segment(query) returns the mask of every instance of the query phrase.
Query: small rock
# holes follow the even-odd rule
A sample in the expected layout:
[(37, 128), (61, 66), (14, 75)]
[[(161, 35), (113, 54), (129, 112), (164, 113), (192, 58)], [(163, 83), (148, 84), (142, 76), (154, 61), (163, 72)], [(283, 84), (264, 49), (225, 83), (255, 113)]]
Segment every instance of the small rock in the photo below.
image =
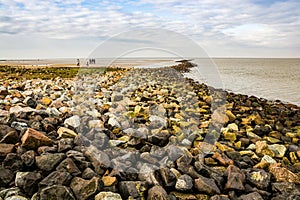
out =
[(74, 144), (73, 139), (71, 138), (63, 138), (59, 140), (58, 143), (58, 152), (61, 152), (72, 149), (72, 148)]
[(135, 199), (139, 199), (142, 194), (146, 189), (143, 182), (139, 181), (123, 181), (119, 183), (119, 191), (123, 199), (128, 199), (129, 197)]
[(240, 200), (264, 200), (261, 195), (257, 192), (254, 192), (246, 195), (242, 195), (237, 199)]
[[(300, 184), (300, 176), (297, 174), (295, 174), (287, 169), (283, 167), (279, 167), (270, 165), (269, 169), (270, 173), (274, 176), (277, 182), (292, 182), (298, 184)], [(272, 164), (275, 165), (277, 164)]]
[(23, 155), (22, 153), (21, 158), (23, 162), (26, 166), (30, 166), (29, 167), (33, 165), (35, 161), (35, 152), (32, 150), (28, 150), (30, 151), (26, 151)]
[(21, 113), (30, 113), (35, 111), (35, 109), (28, 107), (14, 106), (15, 107), (11, 107), (9, 111), (11, 114), (13, 113), (17, 115), (19, 115)]
[(101, 192), (95, 196), (95, 200), (122, 200), (121, 196), (119, 195), (121, 194), (110, 192)]
[(80, 117), (77, 115), (75, 115), (71, 117), (66, 119), (64, 122), (65, 125), (70, 126), (74, 128), (78, 128), (80, 125)]
[(14, 121), (13, 123), (12, 121), (11, 127), (15, 129), (20, 131), (29, 127), (28, 126), (26, 123), (22, 122), (18, 122)]
[(5, 186), (10, 183), (13, 179), (14, 178), (14, 174), (10, 169), (6, 169), (2, 167), (0, 167), (0, 187)]
[(210, 200), (230, 200), (227, 196), (221, 195), (215, 195), (211, 197)]
[(72, 175), (75, 176), (79, 175), (81, 172), (78, 168), (74, 162), (71, 158), (67, 158), (61, 162), (56, 169), (56, 170), (61, 171), (59, 170), (66, 171)]
[(193, 185), (193, 179), (189, 176), (185, 174), (181, 176), (180, 176), (177, 181), (175, 187), (177, 190), (182, 191), (188, 191), (192, 189)]
[(49, 146), (53, 144), (52, 140), (42, 133), (31, 128), (28, 128), (24, 135), (23, 135), (21, 139), (22, 143), (22, 146), (28, 149), (36, 149), (41, 146)]
[(111, 101), (113, 102), (117, 102), (123, 100), (123, 96), (124, 98), (123, 94), (119, 93), (113, 93), (113, 95), (111, 97)]
[(26, 97), (24, 101), (24, 103), (28, 106), (32, 108), (35, 108), (37, 105), (36, 101), (31, 97)]
[(70, 189), (68, 187), (59, 185), (53, 185), (55, 186), (50, 186), (45, 188), (41, 190), (40, 195), (40, 200), (50, 200), (48, 199), (55, 200), (75, 200), (75, 198), (72, 193)]
[(184, 193), (176, 192), (171, 192), (170, 195), (172, 198), (172, 199), (181, 200), (198, 200), (198, 198), (193, 194)]
[(85, 200), (92, 196), (92, 195), (96, 194), (97, 191), (99, 186), (99, 178), (97, 177), (95, 177), (90, 180), (85, 180), (81, 178), (77, 177), (74, 177), (71, 182), (70, 186), (76, 197), (81, 200)]
[(23, 163), (20, 156), (18, 154), (14, 153), (9, 153), (5, 158), (2, 164), (4, 168), (7, 168), (15, 172), (17, 171), (21, 171), (23, 168)]
[(170, 200), (170, 199), (167, 193), (164, 189), (163, 187), (159, 186), (155, 186), (153, 187), (148, 191), (148, 195), (147, 200)]
[(270, 164), (278, 163), (275, 161), (277, 160), (275, 160), (269, 156), (268, 155), (264, 155), (262, 159), (260, 160), (263, 161), (264, 161)]
[(107, 176), (103, 176), (102, 179), (104, 186), (106, 187), (114, 185), (117, 181), (116, 177)]
[(108, 121), (108, 124), (112, 126), (112, 127), (116, 127), (121, 128), (121, 126), (119, 122), (113, 117), (110, 117)]
[(275, 155), (275, 154), (269, 147), (266, 141), (258, 141), (255, 143), (256, 147), (256, 153), (261, 156), (264, 155), (269, 155), (270, 157), (274, 157)]
[(90, 129), (95, 128), (104, 128), (104, 122), (100, 120), (90, 120), (88, 123), (88, 125)]
[(275, 153), (275, 157), (282, 158), (283, 158), (287, 149), (284, 145), (276, 144), (272, 144), (274, 145), (269, 145), (269, 149), (270, 149)]
[(28, 199), (22, 196), (18, 195), (14, 195), (12, 196), (11, 196), (7, 198), (4, 199), (6, 200), (28, 200)]
[(14, 129), (6, 125), (0, 125), (0, 143), (15, 144), (17, 140), (18, 142), (19, 137), (18, 132)]
[(13, 188), (4, 189), (0, 190), (0, 198), (4, 198), (5, 199), (11, 196), (18, 195), (23, 195), (20, 189), (21, 188), (15, 187), (11, 187)]
[(59, 138), (75, 138), (77, 135), (74, 131), (64, 127), (60, 127), (57, 132), (57, 133), (59, 136)]
[(233, 121), (237, 118), (236, 117), (230, 110), (226, 110), (226, 114), (229, 119), (230, 122), (235, 122)]
[(94, 177), (95, 176), (97, 176), (97, 173), (90, 168), (89, 167), (85, 169), (82, 173), (82, 178), (86, 179), (90, 179)]
[(63, 153), (58, 153), (52, 154), (48, 153), (40, 156), (36, 156), (36, 163), (37, 167), (45, 171), (50, 171), (59, 163), (65, 158), (65, 154)]
[(195, 187), (199, 192), (203, 192), (211, 195), (218, 194), (220, 194), (220, 190), (216, 184), (214, 179), (204, 177), (200, 175), (201, 176), (197, 179), (195, 179)]
[(15, 145), (11, 144), (0, 143), (0, 157), (4, 157), (8, 154), (14, 152), (14, 146)]
[(192, 161), (192, 157), (191, 157), (188, 155), (182, 155), (181, 157), (176, 160), (176, 162), (178, 169), (184, 173), (185, 171), (186, 173), (189, 168), (190, 164)]
[(36, 191), (37, 193), (38, 186), (37, 188), (38, 184), (39, 181), (42, 177), (40, 173), (32, 172), (17, 172), (16, 175), (15, 181), (15, 185), (23, 189), (23, 190), (27, 195), (32, 196)]
[(279, 193), (285, 195), (296, 195), (300, 196), (300, 190), (296, 185), (295, 183), (285, 182), (275, 182), (277, 183), (272, 183), (272, 191), (275, 193)]
[(231, 190), (229, 189), (238, 190), (244, 191), (243, 190), (245, 189), (243, 184), (245, 180), (245, 176), (241, 170), (237, 167), (233, 165), (230, 165), (227, 169), (225, 173), (226, 175), (227, 173), (227, 181), (225, 187), (225, 189)]
[(54, 185), (65, 185), (67, 186), (70, 182), (72, 178), (72, 177), (68, 172), (64, 171), (55, 171), (51, 173), (46, 177), (39, 183), (39, 187), (41, 188)]
[(256, 171), (248, 172), (246, 174), (247, 180), (248, 180), (258, 188), (264, 190), (266, 190), (270, 183), (271, 178), (271, 174), (266, 172), (263, 170), (254, 170)]
[(52, 100), (51, 99), (47, 97), (43, 97), (42, 99), (42, 103), (47, 106), (49, 106), (51, 104)]
[(166, 187), (171, 187), (175, 186), (176, 182), (176, 177), (174, 173), (167, 167), (165, 168), (160, 168), (160, 174), (162, 178), (162, 180), (163, 182)]

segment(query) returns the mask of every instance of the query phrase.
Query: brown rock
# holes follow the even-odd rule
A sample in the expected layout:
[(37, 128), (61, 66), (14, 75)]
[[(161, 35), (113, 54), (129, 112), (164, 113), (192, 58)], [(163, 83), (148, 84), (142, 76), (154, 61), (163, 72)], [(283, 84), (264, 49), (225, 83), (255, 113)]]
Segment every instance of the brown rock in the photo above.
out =
[(257, 192), (253, 192), (251, 193), (250, 193), (246, 195), (242, 195), (237, 199), (240, 200), (264, 200), (261, 195)]
[(191, 194), (176, 192), (171, 192), (172, 197), (173, 196), (178, 200), (198, 200), (198, 199), (195, 195)]
[(230, 189), (237, 190), (243, 190), (245, 189), (243, 184), (245, 180), (245, 176), (241, 170), (237, 167), (233, 165), (230, 165), (227, 169), (225, 173), (227, 176), (227, 182), (225, 186), (225, 189), (232, 190)]
[(170, 200), (170, 199), (166, 191), (160, 186), (156, 186), (152, 187), (148, 192), (148, 195), (147, 200)]
[(16, 144), (18, 141), (18, 132), (14, 129), (6, 125), (0, 125), (0, 143)]
[(219, 163), (225, 166), (232, 165), (235, 163), (230, 159), (223, 153), (221, 154), (217, 152), (211, 157), (219, 161)]
[(65, 127), (60, 127), (57, 132), (59, 136), (59, 138), (75, 138), (77, 135), (74, 131)]
[(274, 176), (277, 182), (290, 182), (298, 184), (300, 184), (300, 176), (297, 174), (295, 174), (287, 169), (283, 167), (279, 167), (275, 164), (271, 164), (269, 168), (269, 172)]
[(236, 117), (230, 110), (226, 110), (226, 115), (229, 119), (230, 122), (235, 122), (233, 121), (237, 118)]
[(102, 177), (102, 179), (104, 186), (110, 186), (114, 185), (117, 181), (116, 177), (107, 176), (103, 176), (105, 177)]
[(78, 168), (74, 162), (71, 158), (67, 158), (61, 162), (56, 169), (57, 170), (66, 171), (72, 175), (75, 176), (79, 175), (81, 172)]
[(0, 157), (4, 157), (8, 154), (13, 152), (14, 150), (14, 146), (15, 145), (11, 144), (0, 143)]
[(99, 178), (97, 177), (95, 177), (90, 180), (85, 180), (81, 178), (77, 177), (74, 177), (71, 182), (70, 186), (74, 193), (78, 199), (83, 200), (87, 199), (96, 193), (98, 189), (99, 183)]
[(40, 200), (50, 200), (48, 199), (55, 200), (75, 200), (75, 198), (72, 193), (72, 192), (68, 187), (59, 185), (52, 185), (54, 186), (50, 186), (41, 190), (40, 195)]
[(36, 149), (41, 146), (45, 146), (52, 145), (52, 140), (42, 133), (31, 128), (28, 128), (24, 135), (23, 135), (21, 139), (22, 143), (22, 146), (28, 149)]
[(200, 178), (196, 179), (195, 180), (195, 187), (199, 192), (203, 192), (211, 195), (218, 194), (220, 194), (220, 191), (214, 180), (214, 179), (207, 178), (200, 175)]

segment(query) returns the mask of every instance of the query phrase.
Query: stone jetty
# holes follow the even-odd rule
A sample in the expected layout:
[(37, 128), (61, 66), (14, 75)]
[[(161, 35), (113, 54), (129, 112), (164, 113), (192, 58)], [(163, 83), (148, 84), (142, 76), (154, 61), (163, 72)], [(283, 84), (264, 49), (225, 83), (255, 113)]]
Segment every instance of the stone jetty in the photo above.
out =
[(184, 78), (181, 72), (187, 72), (192, 65), (187, 62), (174, 67), (151, 69), (127, 69), (109, 70), (102, 73), (83, 73), (79, 70), (75, 78), (56, 78), (48, 80), (30, 79), (21, 81), (16, 79), (0, 80), (0, 200), (61, 200), (106, 200), (110, 199), (171, 200), (263, 200), (300, 199), (300, 109), (295, 105), (227, 92)]

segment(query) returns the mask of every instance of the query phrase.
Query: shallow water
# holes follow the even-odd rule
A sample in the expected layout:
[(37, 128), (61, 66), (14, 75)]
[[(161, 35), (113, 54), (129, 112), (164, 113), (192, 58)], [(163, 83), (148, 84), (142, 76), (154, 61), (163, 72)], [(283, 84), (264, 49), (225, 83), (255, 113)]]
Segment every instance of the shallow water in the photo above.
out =
[[(216, 75), (216, 78), (220, 77), (224, 88), (230, 91), (237, 93), (257, 96), (271, 100), (275, 100), (278, 99), (282, 101), (300, 105), (300, 59), (290, 59), (268, 58), (264, 59), (250, 58), (236, 59), (238, 58), (224, 58), (226, 59), (216, 58), (212, 60), (216, 65), (219, 72), (219, 76)], [(194, 79), (202, 82), (206, 82), (206, 78), (200, 75), (197, 69), (192, 69), (188, 76)], [(202, 67), (200, 63), (199, 70), (201, 71)]]

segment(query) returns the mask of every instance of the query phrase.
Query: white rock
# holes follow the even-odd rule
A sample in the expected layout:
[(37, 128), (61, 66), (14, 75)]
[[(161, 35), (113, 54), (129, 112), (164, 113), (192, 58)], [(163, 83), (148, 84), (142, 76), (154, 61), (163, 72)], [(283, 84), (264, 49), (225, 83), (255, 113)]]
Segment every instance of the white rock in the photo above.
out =
[(46, 111), (49, 115), (60, 116), (61, 114), (57, 109), (53, 107), (54, 108), (49, 108), (49, 106), (46, 110)]
[(237, 124), (233, 123), (229, 124), (228, 124), (227, 128), (231, 131), (237, 132), (239, 129)]
[(10, 113), (14, 113), (17, 114), (21, 112), (34, 112), (35, 110), (35, 109), (28, 107), (15, 106), (10, 108)]
[(89, 128), (104, 128), (104, 122), (100, 120), (90, 120), (88, 123)]
[(109, 118), (108, 123), (109, 125), (114, 126), (120, 128), (121, 128), (121, 126), (119, 122), (114, 118)]
[(95, 200), (122, 200), (121, 196), (119, 195), (121, 194), (110, 192), (101, 192), (95, 196)]
[(284, 157), (285, 153), (287, 149), (284, 145), (276, 144), (272, 144), (274, 145), (268, 145), (269, 149), (270, 149), (275, 153), (275, 157), (281, 158)]
[(72, 128), (76, 128), (80, 126), (80, 117), (77, 115), (75, 115), (71, 117), (66, 119), (64, 122), (65, 125), (68, 125), (74, 127)]
[(267, 155), (264, 155), (262, 159), (260, 160), (265, 161), (268, 163), (272, 164), (277, 163), (276, 160), (275, 160), (271, 157)]
[(12, 121), (11, 127), (17, 130), (22, 131), (20, 130), (24, 129), (28, 128), (28, 126), (26, 123), (18, 122), (14, 121), (13, 123)]

